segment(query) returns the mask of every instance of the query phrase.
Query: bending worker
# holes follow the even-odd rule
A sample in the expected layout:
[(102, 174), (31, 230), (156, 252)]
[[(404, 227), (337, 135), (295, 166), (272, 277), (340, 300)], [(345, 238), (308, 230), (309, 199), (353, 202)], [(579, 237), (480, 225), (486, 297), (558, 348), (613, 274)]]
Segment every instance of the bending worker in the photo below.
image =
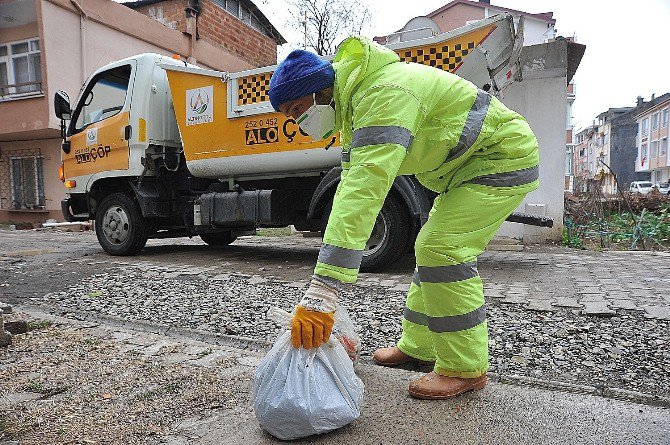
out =
[(342, 147), (342, 172), (311, 284), (295, 312), (292, 327), (293, 347), (318, 347), (331, 336), (339, 282), (355, 283), (366, 243), (393, 182), (397, 175), (414, 174), (425, 187), (438, 193), (428, 219), (419, 232), (415, 245), (417, 268), (408, 294), (400, 339), (395, 347), (378, 349), (372, 358), (380, 365), (391, 366), (414, 361), (434, 363), (434, 371), (409, 385), (409, 393), (417, 398), (444, 399), (485, 386), (488, 363), (488, 339), (483, 288), (476, 261), (503, 222), (521, 203), (525, 195), (538, 187), (538, 143), (525, 119), (468, 81), (447, 72), (421, 64), (405, 63), (391, 50), (362, 37), (352, 37), (341, 43), (332, 64), (309, 52), (295, 49), (278, 65), (270, 81), (269, 97), (274, 108), (296, 119), (302, 130), (316, 140), (328, 139), (339, 130)]

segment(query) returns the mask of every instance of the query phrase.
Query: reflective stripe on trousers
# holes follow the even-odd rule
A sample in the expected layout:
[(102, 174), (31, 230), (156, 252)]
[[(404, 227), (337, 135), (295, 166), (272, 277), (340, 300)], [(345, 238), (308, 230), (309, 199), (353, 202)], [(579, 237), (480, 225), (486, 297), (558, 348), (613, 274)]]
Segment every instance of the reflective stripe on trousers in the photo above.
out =
[[(439, 333), (444, 332), (454, 332), (469, 329), (478, 325), (486, 319), (486, 309), (483, 303), (480, 307), (461, 315), (454, 315), (439, 317), (429, 316), (423, 313), (415, 311), (407, 307), (405, 309), (404, 318), (413, 323), (428, 327), (431, 332)], [(412, 282), (418, 287), (421, 287), (421, 283), (452, 283), (473, 278), (478, 276), (476, 262), (463, 263), (465, 264), (432, 267), (418, 266), (418, 271), (415, 271)]]
[(324, 243), (320, 250), (317, 262), (333, 266), (350, 269), (358, 269), (360, 266), (364, 252), (360, 250), (349, 249), (327, 244)]
[(514, 171), (492, 174), (476, 177), (467, 182), (470, 183), (495, 187), (512, 187), (525, 185), (531, 183), (539, 178), (539, 166), (535, 166)]

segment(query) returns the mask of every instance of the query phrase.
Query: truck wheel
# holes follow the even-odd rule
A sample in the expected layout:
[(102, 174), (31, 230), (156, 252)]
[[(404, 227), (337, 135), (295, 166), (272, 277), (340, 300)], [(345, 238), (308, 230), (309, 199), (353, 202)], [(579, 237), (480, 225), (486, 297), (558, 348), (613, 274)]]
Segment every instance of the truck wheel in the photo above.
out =
[(100, 244), (108, 254), (118, 256), (134, 255), (141, 251), (147, 242), (149, 229), (147, 222), (142, 215), (139, 205), (136, 200), (123, 193), (114, 193), (104, 198), (98, 209), (95, 219), (96, 235)]
[(366, 249), (362, 261), (360, 271), (365, 272), (374, 272), (383, 270), (395, 263), (405, 252), (407, 244), (410, 239), (410, 230), (412, 226), (407, 212), (396, 197), (392, 195), (388, 195), (382, 208), (377, 218), (370, 237), (366, 244)]
[(211, 246), (227, 246), (233, 242), (238, 238), (235, 236), (233, 236), (231, 231), (223, 231), (225, 232), (203, 234), (199, 235), (202, 240), (207, 244)]
[[(374, 272), (383, 270), (398, 260), (407, 251), (407, 245), (411, 239), (411, 230), (412, 226), (406, 209), (394, 195), (389, 194), (377, 218), (370, 237), (367, 242), (360, 269), (363, 272)], [(322, 233), (325, 232), (326, 224), (332, 208), (332, 200), (324, 213), (322, 225)]]

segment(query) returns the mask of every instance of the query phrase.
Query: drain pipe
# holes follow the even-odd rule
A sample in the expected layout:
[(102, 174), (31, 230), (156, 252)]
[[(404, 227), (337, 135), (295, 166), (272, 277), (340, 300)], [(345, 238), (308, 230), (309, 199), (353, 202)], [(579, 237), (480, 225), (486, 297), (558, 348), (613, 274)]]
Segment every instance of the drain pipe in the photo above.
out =
[(197, 61), (195, 55), (195, 44), (197, 39), (199, 38), (198, 33), (198, 27), (197, 20), (200, 13), (199, 0), (189, 0), (189, 6), (185, 9), (186, 19), (186, 29), (185, 34), (190, 36), (188, 55), (187, 60), (189, 63), (196, 64)]
[[(80, 4), (75, 0), (70, 0), (72, 4), (77, 10), (80, 16), (80, 29), (81, 69), (81, 79), (80, 84), (83, 84), (86, 79), (87, 72), (86, 69), (87, 65), (86, 60), (86, 38), (85, 34), (86, 28), (86, 21), (88, 16)], [(82, 3), (83, 5), (83, 0), (80, 0)]]

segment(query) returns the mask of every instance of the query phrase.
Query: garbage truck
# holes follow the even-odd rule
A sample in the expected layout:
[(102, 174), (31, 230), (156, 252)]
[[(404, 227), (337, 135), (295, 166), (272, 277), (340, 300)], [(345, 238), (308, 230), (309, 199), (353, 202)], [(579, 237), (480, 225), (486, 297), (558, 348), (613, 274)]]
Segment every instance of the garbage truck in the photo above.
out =
[[(258, 227), (294, 227), (302, 231), (324, 231), (340, 175), (341, 153), (337, 136), (329, 141), (314, 141), (302, 132), (294, 120), (272, 110), (267, 93), (274, 66), (232, 73), (206, 69), (160, 54), (141, 54), (111, 63), (95, 71), (86, 81), (72, 107), (66, 92), (58, 91), (55, 96), (55, 113), (61, 121), (62, 146), (60, 176), (67, 191), (61, 207), (66, 221), (94, 220), (97, 239), (104, 250), (111, 255), (134, 255), (144, 248), (148, 238), (199, 237), (210, 246), (226, 246), (240, 236), (255, 234)], [(523, 40), (522, 23), (515, 28), (513, 16), (500, 15), (442, 34), (388, 44), (404, 61), (422, 63), (460, 75), (493, 94), (519, 79), (519, 55)], [(365, 251), (361, 269), (367, 271), (384, 269), (411, 248), (421, 224), (427, 219), (433, 197), (413, 177), (398, 176), (380, 212)], [(536, 225), (551, 225), (550, 219), (514, 213), (509, 220)]]

